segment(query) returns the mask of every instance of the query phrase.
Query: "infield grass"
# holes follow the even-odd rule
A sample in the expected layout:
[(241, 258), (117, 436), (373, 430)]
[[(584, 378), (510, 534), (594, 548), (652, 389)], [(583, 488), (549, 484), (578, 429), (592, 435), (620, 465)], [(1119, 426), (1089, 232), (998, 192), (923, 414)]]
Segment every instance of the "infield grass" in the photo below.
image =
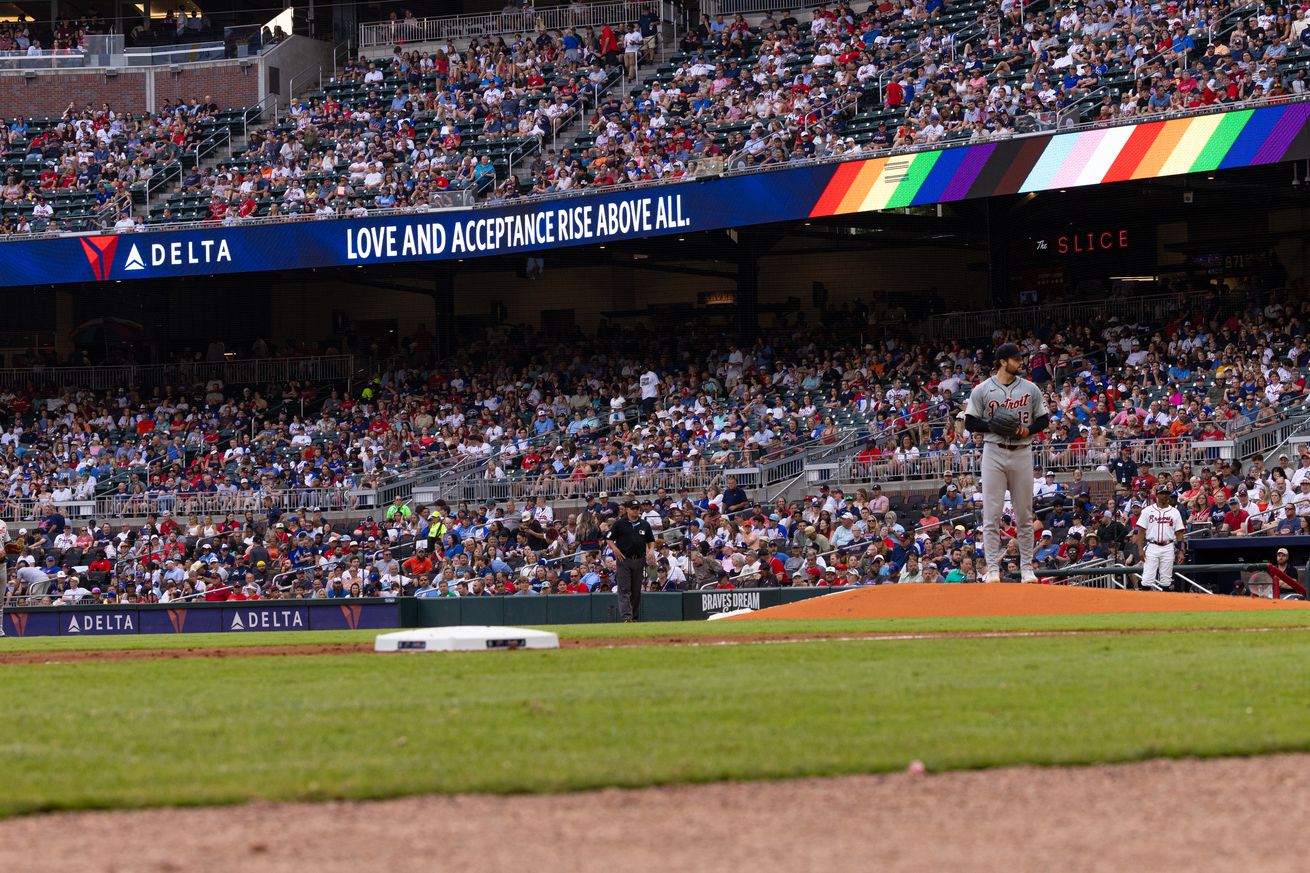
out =
[[(493, 654), (290, 656), (1, 665), (0, 753), (5, 776), (0, 815), (59, 809), (238, 802), (253, 799), (375, 798), (427, 792), (531, 792), (733, 779), (777, 778), (900, 770), (917, 758), (933, 770), (1023, 764), (1077, 764), (1168, 756), (1212, 756), (1310, 750), (1310, 678), (1304, 669), (1310, 637), (1299, 631), (895, 641), (829, 641), (719, 647), (646, 647)], [(714, 622), (706, 633), (736, 633), (737, 623)], [(690, 635), (692, 626), (677, 623), (664, 632)]]

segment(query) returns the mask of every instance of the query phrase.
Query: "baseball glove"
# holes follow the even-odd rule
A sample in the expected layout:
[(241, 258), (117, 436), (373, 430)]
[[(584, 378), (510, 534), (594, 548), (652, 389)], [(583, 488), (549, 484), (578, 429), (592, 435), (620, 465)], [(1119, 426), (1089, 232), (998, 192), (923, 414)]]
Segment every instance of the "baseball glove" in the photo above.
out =
[(990, 421), (990, 427), (991, 431), (1003, 437), (1012, 438), (1017, 436), (1021, 423), (1017, 413), (1004, 407), (996, 409)]

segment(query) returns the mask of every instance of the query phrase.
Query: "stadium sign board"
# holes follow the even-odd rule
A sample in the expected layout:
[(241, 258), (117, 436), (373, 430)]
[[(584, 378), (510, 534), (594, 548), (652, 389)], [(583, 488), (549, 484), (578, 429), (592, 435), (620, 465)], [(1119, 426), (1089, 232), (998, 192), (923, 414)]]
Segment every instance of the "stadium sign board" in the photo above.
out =
[(69, 636), (139, 634), (241, 633), (259, 631), (394, 629), (400, 625), (400, 605), (395, 597), (363, 600), (261, 601), (159, 605), (71, 606), (6, 609), (3, 616), (3, 629), (7, 636)]
[(1310, 101), (1140, 124), (1016, 138), (925, 151), (561, 198), (414, 214), (60, 238), (0, 243), (0, 285), (14, 286), (157, 278), (459, 259), (753, 225), (1252, 166), (1310, 158)]

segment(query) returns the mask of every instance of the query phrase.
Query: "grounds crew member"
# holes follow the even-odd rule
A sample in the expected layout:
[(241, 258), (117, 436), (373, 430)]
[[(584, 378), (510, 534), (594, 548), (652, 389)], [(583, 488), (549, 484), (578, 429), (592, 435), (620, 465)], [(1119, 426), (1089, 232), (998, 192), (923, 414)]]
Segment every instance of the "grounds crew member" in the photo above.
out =
[(1167, 485), (1161, 484), (1155, 487), (1156, 504), (1142, 508), (1136, 526), (1136, 535), (1144, 556), (1144, 564), (1141, 584), (1143, 588), (1166, 590), (1171, 588), (1176, 549), (1180, 560), (1183, 550), (1184, 522), (1178, 509), (1170, 504), (1170, 490)]
[(656, 538), (649, 523), (641, 517), (640, 504), (636, 499), (629, 499), (624, 503), (625, 517), (615, 520), (606, 535), (607, 542), (616, 559), (615, 579), (621, 618), (625, 623), (637, 620), (646, 564), (654, 561), (653, 545)]
[(1000, 541), (1000, 524), (1006, 489), (1011, 494), (1020, 556), (1020, 582), (1037, 582), (1033, 567), (1034, 540), (1032, 436), (1048, 427), (1049, 416), (1042, 394), (1035, 384), (1019, 375), (1024, 365), (1022, 352), (1016, 344), (1004, 343), (996, 349), (997, 372), (973, 388), (966, 409), (966, 428), (973, 433), (985, 433), (981, 467), (981, 484), (983, 496), (983, 539), (986, 571), (984, 582), (999, 583), (1002, 552)]

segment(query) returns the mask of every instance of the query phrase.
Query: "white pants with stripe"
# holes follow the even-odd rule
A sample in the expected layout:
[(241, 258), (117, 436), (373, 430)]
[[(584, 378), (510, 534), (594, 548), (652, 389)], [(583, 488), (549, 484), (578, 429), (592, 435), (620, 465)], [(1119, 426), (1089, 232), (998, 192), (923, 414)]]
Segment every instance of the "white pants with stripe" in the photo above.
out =
[(1172, 585), (1173, 568), (1175, 556), (1175, 548), (1174, 544), (1164, 545), (1159, 545), (1147, 543), (1145, 547), (1144, 564), (1142, 579), (1143, 586), (1154, 584), (1166, 589)]
[(983, 535), (985, 566), (987, 571), (999, 569), (1003, 552), (1000, 541), (1000, 527), (1006, 489), (1010, 492), (1019, 550), (1021, 571), (1032, 571), (1034, 555), (1033, 476), (1033, 458), (1030, 444), (1014, 450), (988, 443), (984, 446), (981, 465), (981, 485), (983, 496)]

